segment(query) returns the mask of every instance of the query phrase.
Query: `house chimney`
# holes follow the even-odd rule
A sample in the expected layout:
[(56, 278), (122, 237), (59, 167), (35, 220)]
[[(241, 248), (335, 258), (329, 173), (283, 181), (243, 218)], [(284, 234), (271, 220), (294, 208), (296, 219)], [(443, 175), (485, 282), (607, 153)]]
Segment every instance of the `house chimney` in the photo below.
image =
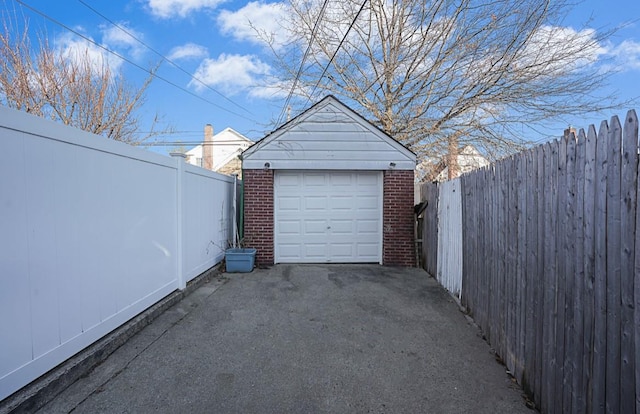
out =
[(567, 129), (564, 130), (564, 132), (563, 137), (568, 139), (569, 137), (570, 139), (572, 133), (574, 135), (574, 139), (576, 139), (577, 135), (577, 132), (575, 128), (570, 125), (569, 125)]
[(209, 170), (213, 170), (213, 128), (211, 124), (206, 124), (204, 130), (204, 135), (203, 150), (202, 161), (203, 159), (202, 167)]

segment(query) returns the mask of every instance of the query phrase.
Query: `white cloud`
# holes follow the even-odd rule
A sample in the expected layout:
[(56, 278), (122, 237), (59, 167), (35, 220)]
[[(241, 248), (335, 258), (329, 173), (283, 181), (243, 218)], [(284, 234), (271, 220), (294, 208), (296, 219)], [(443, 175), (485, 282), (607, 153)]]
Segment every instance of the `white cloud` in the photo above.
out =
[(592, 29), (585, 29), (578, 31), (570, 27), (550, 26), (542, 26), (532, 37), (530, 41), (515, 63), (517, 67), (537, 73), (545, 73), (550, 76), (554, 76), (568, 73), (585, 66), (594, 65), (607, 52), (598, 40), (596, 31)]
[(640, 70), (640, 42), (636, 42), (628, 39), (616, 46), (611, 45), (607, 48), (606, 55), (611, 57), (613, 60), (614, 69), (621, 71), (632, 70)]
[(147, 0), (147, 2), (152, 14), (161, 18), (165, 18), (179, 17), (184, 18), (192, 12), (199, 11), (205, 9), (214, 9), (225, 0)]
[[(253, 55), (248, 55), (222, 54), (216, 59), (207, 58), (203, 60), (193, 76), (206, 84), (215, 87), (223, 89), (225, 93), (231, 94), (235, 94), (239, 92), (249, 90), (258, 86), (263, 78), (269, 74), (270, 70), (269, 66)], [(204, 88), (199, 82), (191, 81), (188, 85), (200, 91)]]
[(265, 3), (261, 1), (256, 2), (250, 2), (240, 9), (236, 11), (222, 10), (219, 15), (217, 21), (220, 26), (220, 30), (223, 34), (233, 36), (236, 40), (247, 41), (256, 44), (265, 45), (265, 39), (270, 40), (277, 49), (287, 42), (290, 36), (288, 30), (284, 27), (285, 17), (287, 10), (287, 6), (283, 3)]
[(171, 60), (192, 59), (199, 59), (208, 56), (208, 51), (206, 47), (192, 43), (187, 43), (183, 45), (175, 47), (170, 51), (167, 57)]
[(102, 42), (111, 49), (117, 48), (126, 49), (129, 51), (134, 58), (139, 59), (146, 51), (145, 47), (134, 38), (134, 37), (143, 41), (143, 34), (133, 29), (125, 22), (119, 22), (118, 26), (122, 27), (125, 31), (115, 26), (104, 26), (101, 28), (102, 32)]
[(250, 96), (256, 98), (269, 99), (284, 98), (288, 95), (291, 85), (287, 82), (283, 82), (277, 79), (270, 77), (264, 77), (260, 83), (250, 88), (248, 92)]
[(88, 59), (94, 71), (99, 72), (106, 66), (108, 66), (113, 75), (117, 73), (122, 65), (123, 60), (109, 53), (105, 50), (95, 44), (69, 33), (60, 36), (55, 40), (56, 47), (62, 57), (68, 59), (81, 63)]

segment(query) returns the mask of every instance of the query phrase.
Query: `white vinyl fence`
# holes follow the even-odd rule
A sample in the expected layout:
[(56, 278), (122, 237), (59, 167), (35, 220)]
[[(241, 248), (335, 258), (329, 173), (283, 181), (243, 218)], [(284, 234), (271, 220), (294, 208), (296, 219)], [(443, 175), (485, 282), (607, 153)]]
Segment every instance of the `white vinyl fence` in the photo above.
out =
[(233, 178), (210, 172), (174, 159), (99, 137), (0, 106), (0, 140), (2, 151), (0, 166), (0, 400), (6, 397), (124, 323), (220, 261), (224, 257), (223, 249), (232, 236), (233, 200)]
[(438, 214), (437, 271), (436, 278), (450, 293), (459, 298), (462, 286), (462, 221), (461, 192), (460, 179), (449, 180), (438, 185)]

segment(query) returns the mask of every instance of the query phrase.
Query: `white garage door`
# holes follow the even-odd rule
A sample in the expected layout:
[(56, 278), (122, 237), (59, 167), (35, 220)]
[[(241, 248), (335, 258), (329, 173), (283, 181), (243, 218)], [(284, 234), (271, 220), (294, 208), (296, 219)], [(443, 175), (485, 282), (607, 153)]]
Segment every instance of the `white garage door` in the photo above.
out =
[(274, 186), (275, 218), (275, 263), (381, 263), (382, 247), (382, 172), (318, 171), (276, 171)]

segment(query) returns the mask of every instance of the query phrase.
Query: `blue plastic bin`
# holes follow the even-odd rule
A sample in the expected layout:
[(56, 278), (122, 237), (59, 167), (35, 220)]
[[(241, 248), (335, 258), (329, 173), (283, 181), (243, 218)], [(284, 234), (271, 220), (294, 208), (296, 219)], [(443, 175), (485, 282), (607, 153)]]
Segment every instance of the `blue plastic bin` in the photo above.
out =
[(251, 272), (254, 268), (256, 249), (254, 248), (232, 248), (226, 250), (225, 256), (226, 264), (226, 272), (233, 273), (244, 273)]

